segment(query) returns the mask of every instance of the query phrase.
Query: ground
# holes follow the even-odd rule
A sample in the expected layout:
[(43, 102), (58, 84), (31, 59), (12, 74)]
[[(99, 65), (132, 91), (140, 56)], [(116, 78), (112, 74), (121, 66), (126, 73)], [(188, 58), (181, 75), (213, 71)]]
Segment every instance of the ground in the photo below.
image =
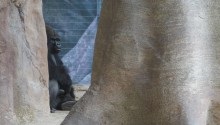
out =
[[(44, 118), (38, 121), (36, 121), (32, 123), (28, 124), (29, 125), (60, 125), (61, 123), (67, 115), (70, 112), (68, 111), (56, 111), (55, 113), (51, 113), (50, 116)], [(74, 86), (75, 90), (76, 100), (79, 100), (85, 93), (89, 86), (85, 85), (76, 85)]]
[(61, 123), (67, 115), (69, 111), (58, 111), (55, 113), (51, 113), (50, 116), (44, 118), (38, 121), (32, 122), (34, 123), (30, 123), (27, 125), (60, 125)]

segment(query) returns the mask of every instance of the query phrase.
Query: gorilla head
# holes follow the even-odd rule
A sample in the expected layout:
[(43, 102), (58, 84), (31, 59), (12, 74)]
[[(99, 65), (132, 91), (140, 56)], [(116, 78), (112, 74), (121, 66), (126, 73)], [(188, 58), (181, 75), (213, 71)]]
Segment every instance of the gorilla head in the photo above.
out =
[(48, 51), (53, 54), (59, 53), (61, 49), (60, 38), (58, 34), (50, 27), (46, 25), (47, 40), (48, 42), (47, 41)]

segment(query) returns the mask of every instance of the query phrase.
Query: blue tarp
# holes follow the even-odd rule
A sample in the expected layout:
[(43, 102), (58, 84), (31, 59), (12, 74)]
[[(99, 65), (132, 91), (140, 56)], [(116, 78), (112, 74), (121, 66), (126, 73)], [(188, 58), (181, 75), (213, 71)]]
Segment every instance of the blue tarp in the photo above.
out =
[[(83, 84), (89, 84), (86, 82), (90, 82), (90, 78), (92, 77), (87, 75), (91, 75), (92, 63), (93, 57), (94, 45), (97, 28), (97, 23), (98, 19), (96, 17), (94, 20), (82, 36), (74, 48), (67, 53), (62, 59), (65, 65), (69, 68), (70, 72), (71, 80), (72, 78), (73, 82)], [(90, 36), (92, 37), (87, 37), (85, 36)]]
[(69, 69), (71, 78), (74, 83), (83, 84), (90, 84), (92, 66), (92, 62), (94, 43), (97, 27), (98, 18), (100, 10), (101, 0), (43, 0), (43, 10), (45, 21), (47, 24), (54, 28), (56, 32), (60, 35), (61, 38), (62, 50), (60, 54), (64, 63)]

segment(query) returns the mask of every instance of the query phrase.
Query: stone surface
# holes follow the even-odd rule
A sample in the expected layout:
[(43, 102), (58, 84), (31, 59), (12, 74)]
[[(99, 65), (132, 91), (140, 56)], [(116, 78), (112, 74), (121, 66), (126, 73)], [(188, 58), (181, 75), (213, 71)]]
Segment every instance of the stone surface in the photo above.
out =
[(76, 97), (74, 98), (78, 101), (81, 97), (82, 99), (82, 97), (86, 92), (89, 88), (90, 84), (75, 84), (74, 87), (74, 92)]
[[(218, 125), (220, 121), (219, 118), (220, 108), (219, 88), (220, 82), (220, 24), (220, 15), (219, 11), (220, 1), (216, 0), (209, 1), (205, 0), (190, 0), (178, 1), (170, 0), (162, 1), (140, 0), (131, 1), (123, 0), (104, 0), (103, 6), (95, 48), (95, 52), (92, 79), (92, 85), (86, 94), (73, 108), (61, 125), (171, 125)], [(41, 0), (14, 0), (13, 3), (9, 0), (2, 0), (0, 3), (0, 112), (0, 125), (45, 125), (55, 125), (62, 119), (57, 119), (51, 122), (56, 116), (49, 115), (48, 78), (46, 51), (46, 37), (44, 23), (41, 10)]]
[(219, 123), (219, 118), (215, 116), (219, 114), (219, 107), (220, 63), (220, 24), (220, 15), (219, 11), (220, 1), (216, 0), (209, 1), (205, 0), (167, 0), (163, 1), (143, 0), (104, 0), (95, 46), (95, 51), (92, 78), (92, 84), (87, 93), (77, 103), (63, 122), (62, 125), (155, 125), (214, 125)]
[(70, 111), (56, 111), (55, 113), (51, 113), (50, 115), (46, 117), (42, 117), (42, 118), (27, 124), (28, 125), (60, 125), (63, 120), (67, 115), (69, 112)]
[(0, 5), (0, 99), (0, 125), (15, 125), (20, 124), (24, 125), (28, 122), (33, 121), (39, 118), (40, 116), (49, 115), (49, 110), (48, 83), (47, 52), (46, 35), (45, 30), (45, 26), (42, 14), (42, 0), (1, 0)]
[(210, 109), (208, 110), (208, 114), (207, 125), (220, 125), (220, 104), (213, 101), (211, 101)]

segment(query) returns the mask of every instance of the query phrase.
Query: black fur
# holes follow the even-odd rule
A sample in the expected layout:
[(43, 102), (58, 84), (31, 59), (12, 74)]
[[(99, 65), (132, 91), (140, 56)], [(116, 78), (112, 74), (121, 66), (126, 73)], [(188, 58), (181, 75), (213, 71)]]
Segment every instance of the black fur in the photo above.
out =
[(47, 26), (46, 27), (47, 38), (48, 54), (48, 59), (49, 77), (49, 88), (50, 100), (50, 104), (51, 112), (54, 112), (55, 109), (60, 109), (60, 105), (68, 100), (75, 101), (74, 89), (72, 87), (72, 82), (67, 69), (63, 64), (62, 60), (60, 59), (59, 55), (58, 55), (61, 49), (60, 40), (59, 36), (51, 27)]

